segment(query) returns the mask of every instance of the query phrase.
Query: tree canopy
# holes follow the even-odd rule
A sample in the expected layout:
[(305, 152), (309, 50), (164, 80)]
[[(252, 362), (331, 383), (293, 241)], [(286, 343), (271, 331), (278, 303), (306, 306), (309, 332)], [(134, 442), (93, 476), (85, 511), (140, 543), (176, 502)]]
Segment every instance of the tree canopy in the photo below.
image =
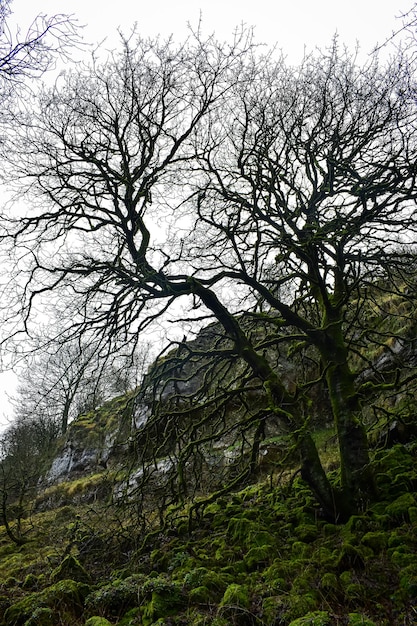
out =
[[(370, 392), (370, 380), (358, 376), (369, 364), (364, 356), (353, 362), (352, 355), (380, 340), (362, 315), (367, 289), (401, 290), (389, 280), (394, 274), (406, 282), (406, 271), (415, 255), (416, 210), (416, 118), (414, 74), (405, 54), (382, 64), (375, 56), (362, 63), (335, 40), (329, 48), (306, 57), (299, 67), (289, 66), (279, 54), (256, 47), (249, 31), (240, 31), (229, 45), (194, 33), (182, 46), (133, 36), (122, 39), (121, 50), (60, 77), (53, 89), (45, 89), (21, 116), (9, 147), (9, 164), (16, 188), (30, 200), (23, 213), (14, 208), (4, 220), (3, 240), (11, 242), (18, 275), (19, 310), (28, 329), (35, 307), (59, 296), (68, 335), (99, 336), (105, 343), (136, 342), (141, 333), (162, 321), (171, 310), (192, 331), (202, 319), (217, 319), (227, 340), (218, 351), (245, 364), (237, 391), (250, 374), (264, 398), (260, 407), (248, 408), (255, 433), (262, 437), (262, 425), (278, 417), (292, 434), (302, 460), (302, 473), (329, 517), (342, 520), (373, 494), (373, 482), (362, 412), (363, 397)], [(341, 487), (334, 487), (324, 470), (309, 428), (308, 390), (315, 385), (325, 388), (340, 447)], [(276, 363), (276, 350), (297, 351), (316, 365), (289, 384)], [(377, 372), (372, 392), (390, 383)], [(159, 418), (156, 412), (147, 424), (151, 430)], [(244, 323), (246, 312), (254, 324)]]

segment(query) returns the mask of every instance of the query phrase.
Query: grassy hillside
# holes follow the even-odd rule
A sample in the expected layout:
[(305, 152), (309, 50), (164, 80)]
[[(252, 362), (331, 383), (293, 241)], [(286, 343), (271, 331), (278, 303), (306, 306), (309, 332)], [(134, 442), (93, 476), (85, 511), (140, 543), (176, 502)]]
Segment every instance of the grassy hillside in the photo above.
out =
[[(33, 513), (25, 521), (28, 541), (21, 547), (14, 546), (0, 528), (0, 624), (7, 626), (30, 626), (187, 625), (287, 626), (348, 624), (368, 626), (417, 623), (417, 443), (412, 441), (373, 454), (381, 497), (371, 507), (342, 525), (327, 523), (294, 469), (281, 481), (278, 475), (269, 476), (239, 492), (194, 509), (193, 513), (184, 508), (159, 528), (155, 519), (155, 532), (142, 535), (133, 509), (110, 505), (111, 477), (107, 471), (56, 486), (51, 509)], [(329, 463), (332, 459), (332, 439), (322, 433), (320, 437)], [(92, 498), (92, 483), (102, 488)]]

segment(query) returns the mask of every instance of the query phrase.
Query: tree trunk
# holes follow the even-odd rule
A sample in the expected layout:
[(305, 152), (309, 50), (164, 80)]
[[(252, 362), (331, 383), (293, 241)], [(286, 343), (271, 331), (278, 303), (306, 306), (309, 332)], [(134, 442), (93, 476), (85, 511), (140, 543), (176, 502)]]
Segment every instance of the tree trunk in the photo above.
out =
[(265, 357), (257, 352), (242, 329), (237, 319), (228, 312), (213, 292), (205, 288), (197, 281), (193, 279), (190, 283), (192, 284), (192, 290), (206, 305), (215, 315), (234, 342), (236, 350), (251, 368), (254, 375), (263, 381), (264, 386), (269, 398), (271, 412), (279, 416), (287, 425), (300, 452), (302, 464), (302, 476), (313, 492), (328, 518), (337, 521), (341, 514), (337, 507), (342, 504), (335, 493), (328, 479), (322, 464), (314, 441), (306, 426), (298, 405), (299, 401), (289, 393), (283, 383)]
[(326, 373), (326, 378), (335, 426), (337, 433), (340, 453), (342, 496), (344, 502), (343, 507), (346, 516), (356, 512), (364, 502), (368, 501), (375, 493), (375, 487), (372, 469), (370, 464), (368, 440), (365, 429), (359, 418), (360, 409), (358, 396), (354, 386), (354, 378), (348, 363), (348, 352), (344, 344), (341, 327), (338, 323), (331, 328), (331, 332), (327, 332), (326, 349), (321, 351)]
[(1, 507), (4, 527), (7, 535), (11, 540), (14, 543), (18, 546), (22, 546), (29, 541), (21, 535), (19, 527), (20, 525), (20, 517), (18, 520), (18, 531), (19, 532), (15, 533), (10, 525), (8, 518), (7, 503), (8, 498), (6, 489), (4, 486), (1, 499)]

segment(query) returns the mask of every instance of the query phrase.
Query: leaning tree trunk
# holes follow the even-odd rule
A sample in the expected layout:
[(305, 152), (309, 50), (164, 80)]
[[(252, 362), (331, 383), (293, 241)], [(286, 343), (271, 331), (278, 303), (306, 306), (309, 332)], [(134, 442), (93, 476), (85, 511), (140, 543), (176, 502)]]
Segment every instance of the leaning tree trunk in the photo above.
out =
[(316, 445), (301, 413), (298, 400), (289, 393), (281, 380), (264, 356), (257, 352), (241, 327), (238, 321), (220, 302), (215, 293), (204, 287), (197, 280), (193, 279), (189, 281), (193, 293), (199, 296), (204, 303), (215, 315), (229, 336), (233, 339), (236, 351), (240, 356), (251, 368), (254, 375), (262, 380), (269, 399), (271, 411), (280, 417), (287, 425), (300, 452), (302, 465), (302, 476), (323, 508), (325, 516), (335, 521), (340, 518), (339, 501), (322, 465)]

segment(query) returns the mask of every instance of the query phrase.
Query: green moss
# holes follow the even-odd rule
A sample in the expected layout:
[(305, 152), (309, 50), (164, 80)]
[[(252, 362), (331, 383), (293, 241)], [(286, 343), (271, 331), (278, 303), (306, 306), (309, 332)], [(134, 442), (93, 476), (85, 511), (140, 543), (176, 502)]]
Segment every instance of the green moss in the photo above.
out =
[(390, 549), (386, 552), (390, 558), (391, 562), (398, 567), (401, 568), (411, 565), (416, 562), (416, 556), (414, 552), (410, 550), (407, 546), (399, 546), (395, 549)]
[(51, 572), (51, 581), (54, 582), (61, 580), (69, 579), (86, 583), (91, 582), (90, 576), (78, 560), (72, 555), (70, 554), (65, 557), (60, 565)]
[(414, 524), (417, 523), (417, 506), (411, 506), (408, 510), (409, 517), (410, 521), (410, 523)]
[(90, 613), (98, 612), (108, 617), (120, 617), (128, 610), (138, 606), (138, 591), (139, 583), (143, 582), (143, 576), (139, 575), (129, 577), (125, 579), (112, 581), (111, 583), (103, 586), (89, 594), (86, 600), (86, 608)]
[(301, 524), (295, 528), (294, 532), (297, 538), (301, 541), (307, 543), (311, 542), (317, 539), (319, 534), (319, 530), (315, 525), (309, 524)]
[(240, 558), (241, 554), (240, 548), (232, 547), (227, 547), (223, 544), (221, 547), (217, 548), (214, 554), (214, 557), (216, 561), (222, 564), (233, 563)]
[(235, 606), (244, 608), (248, 608), (250, 603), (249, 599), (248, 590), (246, 586), (232, 583), (227, 588), (220, 603), (220, 607), (224, 607)]
[(143, 626), (149, 626), (161, 618), (165, 618), (176, 614), (181, 606), (185, 606), (184, 601), (179, 599), (178, 595), (176, 594), (171, 595), (167, 593), (162, 594), (154, 591), (152, 594), (151, 600), (142, 607), (142, 622)]
[(200, 586), (192, 589), (189, 593), (189, 602), (192, 604), (207, 604), (212, 603), (214, 599), (213, 594), (206, 586)]
[(346, 536), (346, 531), (349, 533), (356, 533), (361, 531), (363, 532), (368, 530), (369, 526), (369, 518), (365, 515), (352, 515), (346, 523), (344, 527), (344, 533)]
[(243, 562), (244, 560), (245, 565), (249, 571), (260, 568), (264, 569), (266, 565), (270, 562), (271, 554), (271, 550), (270, 546), (266, 545), (267, 546), (259, 546), (251, 548), (244, 557)]
[(97, 616), (92, 616), (85, 622), (85, 626), (112, 626), (111, 622), (109, 622), (106, 618)]
[(250, 601), (248, 589), (245, 585), (241, 585), (236, 583), (233, 583), (228, 586), (220, 603), (218, 611), (218, 616), (228, 620), (228, 624), (233, 624), (237, 622), (242, 615), (246, 615), (250, 605)]
[(308, 567), (304, 567), (300, 572), (292, 581), (291, 593), (296, 593), (307, 592), (311, 591), (314, 586), (316, 573), (315, 569)]
[(262, 606), (262, 620), (265, 626), (273, 626), (280, 622), (280, 616), (285, 608), (285, 604), (282, 596), (272, 596), (263, 599)]
[(290, 622), (289, 626), (331, 626), (332, 622), (329, 615), (327, 611), (315, 611), (307, 613), (305, 616), (296, 619)]
[(325, 567), (331, 569), (337, 565), (337, 559), (335, 556), (334, 552), (331, 551), (329, 547), (324, 546), (320, 546), (313, 551), (310, 561), (317, 565), (317, 566), (321, 568)]
[(379, 554), (387, 547), (388, 541), (388, 534), (381, 531), (377, 531), (373, 532), (372, 531), (365, 533), (361, 539), (362, 544), (371, 548), (375, 554)]
[(204, 517), (214, 517), (220, 515), (223, 519), (223, 507), (218, 501), (209, 504), (205, 507), (204, 512)]
[(348, 620), (349, 618), (348, 625), (351, 626), (377, 626), (374, 621), (373, 621), (366, 616), (362, 614), (358, 613), (349, 613)]
[(327, 523), (323, 525), (323, 531), (325, 536), (333, 536), (339, 533), (339, 528), (336, 524)]
[(24, 624), (32, 615), (38, 609), (44, 608), (59, 609), (66, 609), (73, 613), (78, 614), (82, 610), (84, 603), (89, 591), (89, 587), (83, 583), (81, 583), (71, 580), (63, 580), (47, 588), (41, 592), (30, 594), (16, 603), (11, 605), (5, 612), (4, 619), (5, 626), (19, 626)]
[(414, 563), (404, 567), (400, 573), (400, 584), (399, 586), (400, 596), (404, 599), (408, 600), (417, 598), (417, 566), (414, 558)]
[(338, 582), (337, 577), (334, 573), (330, 572), (327, 572), (322, 576), (321, 581), (321, 588), (326, 591), (326, 592), (331, 590), (333, 591), (337, 589), (338, 587)]
[(195, 568), (186, 574), (183, 581), (186, 588), (191, 589), (202, 586), (206, 587), (209, 591), (218, 592), (223, 594), (227, 586), (230, 582), (230, 576), (224, 573), (222, 574), (204, 567), (198, 567), (200, 568)]
[(37, 608), (34, 612), (30, 618), (25, 622), (24, 626), (56, 626), (56, 617), (53, 612), (50, 608)]
[(183, 593), (180, 584), (176, 584), (169, 582), (166, 578), (160, 577), (161, 578), (148, 579), (142, 587), (141, 592), (141, 606), (142, 622), (143, 626), (149, 626), (159, 619), (174, 615), (182, 608), (186, 605), (186, 598)]
[(64, 506), (56, 510), (55, 517), (55, 521), (60, 523), (67, 522), (74, 519), (76, 515), (76, 511), (75, 507), (67, 505)]
[(314, 593), (305, 593), (299, 594), (295, 593), (291, 593), (287, 600), (288, 604), (288, 608), (283, 617), (290, 622), (296, 619), (304, 616), (309, 613), (314, 612), (318, 609), (319, 601)]
[(355, 547), (348, 543), (342, 545), (337, 563), (337, 570), (342, 571), (352, 569), (363, 570), (365, 567), (365, 562), (363, 557), (360, 551)]
[(249, 537), (251, 533), (254, 529), (254, 522), (243, 517), (232, 517), (229, 521), (227, 529), (227, 533), (230, 538), (235, 542), (244, 543)]
[(416, 502), (415, 498), (412, 494), (407, 492), (401, 495), (393, 502), (386, 507), (386, 512), (393, 521), (397, 522), (410, 522), (409, 509), (416, 507)]
[(29, 573), (26, 577), (22, 585), (22, 588), (28, 590), (33, 590), (37, 588), (38, 586), (38, 577), (31, 573)]
[(312, 547), (311, 545), (301, 541), (295, 541), (292, 545), (291, 550), (293, 555), (300, 558), (305, 558), (309, 557), (312, 553)]
[(4, 616), (4, 622), (5, 626), (23, 626), (35, 611), (41, 608), (47, 608), (44, 601), (39, 596), (39, 594), (31, 594), (13, 604), (8, 608), (6, 610)]
[(345, 596), (349, 601), (360, 601), (366, 599), (367, 594), (367, 590), (359, 583), (352, 583), (346, 586), (344, 590)]
[(255, 547), (261, 547), (266, 546), (273, 547), (275, 544), (275, 538), (270, 532), (266, 531), (259, 530), (257, 531), (251, 531), (247, 539), (246, 540), (246, 544), (248, 548)]
[(140, 622), (140, 611), (138, 607), (128, 611), (117, 623), (117, 626), (137, 626)]
[(295, 577), (298, 567), (292, 567), (293, 562), (289, 563), (281, 559), (275, 559), (271, 566), (263, 572), (263, 577), (269, 589), (276, 593), (282, 592), (283, 593), (288, 591), (290, 587), (289, 581)]
[(396, 529), (391, 531), (388, 538), (388, 544), (389, 548), (395, 548), (393, 547), (403, 546), (407, 544), (407, 538), (402, 530)]

